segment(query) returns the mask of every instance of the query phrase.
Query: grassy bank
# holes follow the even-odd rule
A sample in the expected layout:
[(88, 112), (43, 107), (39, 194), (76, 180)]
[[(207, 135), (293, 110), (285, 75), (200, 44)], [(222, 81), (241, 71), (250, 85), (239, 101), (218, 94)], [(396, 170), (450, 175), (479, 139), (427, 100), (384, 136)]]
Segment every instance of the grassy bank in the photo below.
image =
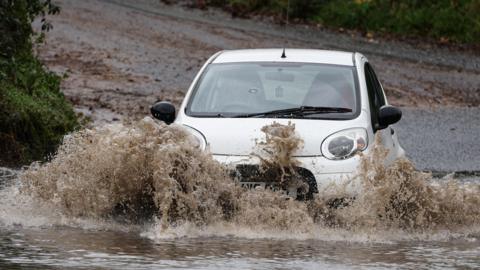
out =
[[(42, 160), (55, 150), (65, 133), (73, 130), (77, 125), (76, 117), (71, 106), (60, 91), (60, 84), (61, 78), (45, 68), (34, 55), (32, 50), (33, 42), (41, 40), (44, 33), (34, 34), (31, 23), (37, 15), (58, 12), (58, 8), (49, 1), (33, 0), (0, 1), (0, 64), (0, 166), (16, 166), (29, 163), (34, 160)], [(41, 28), (45, 31), (52, 27), (44, 20)]]
[[(304, 20), (328, 26), (360, 30), (365, 32), (392, 33), (410, 37), (426, 37), (444, 42), (475, 44), (480, 43), (480, 1), (476, 0), (401, 0), (397, 1), (389, 0), (290, 0), (290, 18)], [(269, 0), (265, 1), (255, 0), (211, 0), (207, 1), (196, 1), (196, 3), (203, 2), (209, 5), (222, 7), (230, 11), (235, 15), (242, 16), (253, 14), (272, 15), (278, 17), (284, 17), (287, 4), (287, 0)]]

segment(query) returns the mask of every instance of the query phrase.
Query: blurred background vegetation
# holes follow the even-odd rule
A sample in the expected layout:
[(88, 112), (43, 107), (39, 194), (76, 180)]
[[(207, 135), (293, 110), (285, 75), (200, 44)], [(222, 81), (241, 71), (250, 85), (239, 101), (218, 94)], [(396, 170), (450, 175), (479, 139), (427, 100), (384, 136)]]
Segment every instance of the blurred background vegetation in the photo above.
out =
[[(480, 42), (480, 0), (290, 0), (289, 16), (293, 19), (298, 19), (333, 27), (359, 30), (368, 33), (372, 32), (394, 34), (410, 37), (430, 38), (438, 41), (470, 44)], [(226, 9), (238, 16), (245, 16), (253, 14), (275, 16), (281, 18), (285, 17), (285, 12), (287, 5), (287, 0), (210, 0), (200, 1), (196, 0), (196, 5), (208, 5), (221, 7)]]
[[(45, 32), (52, 27), (43, 17), (47, 14), (55, 14), (59, 12), (59, 7), (55, 5), (49, 0), (0, 0), (0, 156), (0, 166), (15, 166), (26, 164), (34, 160), (42, 160), (55, 150), (62, 139), (64, 134), (73, 130), (77, 125), (76, 117), (71, 106), (65, 99), (60, 89), (61, 78), (48, 70), (42, 65), (33, 53), (34, 42), (42, 42)], [(35, 33), (32, 27), (32, 22), (37, 16), (41, 17), (41, 29), (40, 33)]]

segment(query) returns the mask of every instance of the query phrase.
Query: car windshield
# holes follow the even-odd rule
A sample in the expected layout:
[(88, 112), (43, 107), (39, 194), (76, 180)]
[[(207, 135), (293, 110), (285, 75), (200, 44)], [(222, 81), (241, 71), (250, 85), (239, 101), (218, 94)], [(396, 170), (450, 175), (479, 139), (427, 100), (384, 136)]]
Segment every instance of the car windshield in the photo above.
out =
[(341, 119), (351, 119), (357, 114), (358, 98), (355, 73), (354, 67), (322, 64), (298, 63), (262, 63), (244, 63), (210, 64), (205, 71), (196, 86), (187, 106), (186, 113), (191, 116), (206, 117), (274, 117), (312, 118)]

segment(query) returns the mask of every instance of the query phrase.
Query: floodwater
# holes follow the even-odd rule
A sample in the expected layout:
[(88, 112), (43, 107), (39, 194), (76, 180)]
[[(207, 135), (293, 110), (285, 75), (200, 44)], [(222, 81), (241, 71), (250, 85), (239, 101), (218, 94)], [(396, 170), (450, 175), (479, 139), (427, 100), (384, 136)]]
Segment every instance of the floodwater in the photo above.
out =
[(0, 235), (0, 268), (5, 269), (29, 268), (34, 269), (171, 269), (175, 268), (196, 269), (318, 269), (325, 268), (334, 269), (357, 268), (385, 269), (400, 268), (422, 269), (429, 268), (445, 269), (450, 268), (478, 269), (480, 265), (480, 246), (476, 238), (445, 241), (403, 241), (387, 243), (351, 242), (347, 239), (342, 241), (302, 240), (279, 240), (256, 238), (252, 239), (236, 237), (210, 237), (167, 239), (158, 241), (151, 240), (136, 232), (93, 230), (64, 227), (40, 229), (2, 228)]
[[(480, 268), (479, 181), (472, 180), (467, 183), (432, 179), (427, 175), (413, 170), (408, 161), (397, 162), (392, 168), (381, 168), (381, 151), (365, 158), (360, 175), (365, 192), (347, 206), (333, 209), (325, 206), (327, 194), (321, 192), (310, 202), (291, 201), (283, 194), (267, 190), (244, 190), (233, 182), (218, 163), (196, 148), (195, 141), (179, 127), (160, 125), (147, 118), (129, 126), (118, 124), (81, 131), (66, 138), (56, 157), (49, 162), (20, 170), (0, 169), (0, 269), (279, 269), (364, 268), (371, 269), (402, 268), (419, 269)], [(269, 160), (270, 167), (281, 161), (284, 168), (296, 162), (291, 151), (302, 144), (294, 132), (294, 127), (275, 124), (263, 129), (267, 139), (261, 145), (274, 153), (275, 160)]]

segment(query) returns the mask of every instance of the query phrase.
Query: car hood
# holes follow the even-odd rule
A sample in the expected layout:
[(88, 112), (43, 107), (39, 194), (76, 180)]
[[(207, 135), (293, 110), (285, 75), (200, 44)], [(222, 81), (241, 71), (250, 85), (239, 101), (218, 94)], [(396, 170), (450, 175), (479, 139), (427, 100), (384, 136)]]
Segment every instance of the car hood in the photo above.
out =
[(324, 139), (335, 132), (349, 128), (360, 127), (365, 127), (358, 123), (366, 123), (360, 119), (365, 117), (359, 117), (353, 120), (330, 120), (296, 119), (277, 119), (255, 118), (198, 118), (188, 117), (179, 123), (193, 128), (203, 134), (206, 140), (212, 154), (223, 155), (250, 155), (256, 146), (257, 142), (265, 141), (265, 134), (261, 131), (262, 127), (269, 125), (275, 122), (286, 125), (290, 122), (295, 125), (296, 134), (301, 137), (304, 143), (302, 148), (297, 150), (295, 156), (321, 156), (321, 145)]

